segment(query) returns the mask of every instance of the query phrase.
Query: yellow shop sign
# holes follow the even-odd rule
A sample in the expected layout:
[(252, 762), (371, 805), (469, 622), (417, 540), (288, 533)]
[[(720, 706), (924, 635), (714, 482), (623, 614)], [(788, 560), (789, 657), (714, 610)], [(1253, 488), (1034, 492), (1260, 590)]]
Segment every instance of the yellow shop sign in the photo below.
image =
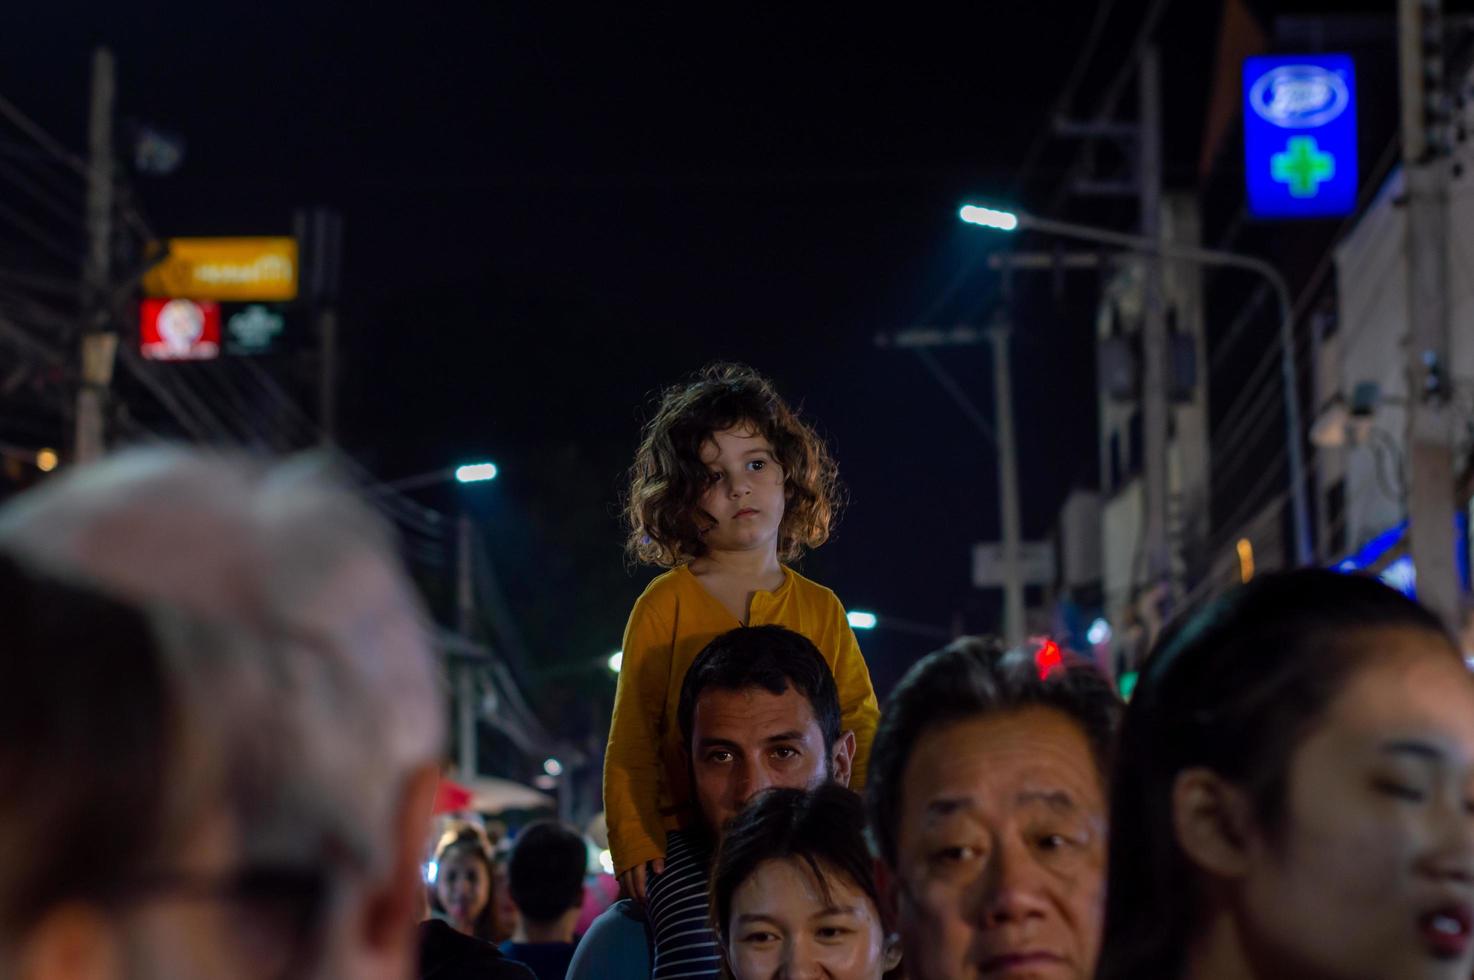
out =
[(168, 241), (169, 257), (148, 272), (142, 282), (147, 296), (234, 301), (288, 301), (296, 298), (298, 279), (298, 253), (296, 239), (289, 237), (240, 237), (236, 238), (173, 238)]

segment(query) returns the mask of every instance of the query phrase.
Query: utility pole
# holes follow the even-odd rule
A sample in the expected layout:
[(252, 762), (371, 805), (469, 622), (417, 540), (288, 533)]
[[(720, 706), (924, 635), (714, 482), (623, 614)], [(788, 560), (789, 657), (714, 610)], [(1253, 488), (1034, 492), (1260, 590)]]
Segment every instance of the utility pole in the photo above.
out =
[(84, 259), (81, 302), (83, 321), (81, 344), (81, 381), (77, 395), (74, 458), (78, 463), (100, 458), (105, 449), (104, 406), (111, 380), (118, 335), (112, 331), (111, 270), (113, 196), (114, 179), (112, 117), (115, 98), (114, 57), (105, 46), (94, 50), (89, 121), (89, 161), (86, 191), (86, 222), (88, 249)]
[[(947, 381), (948, 392), (965, 412), (991, 439), (998, 451), (999, 512), (1005, 567), (1003, 632), (1006, 644), (1012, 648), (1021, 645), (1025, 638), (1024, 584), (1021, 563), (1021, 531), (1008, 343), (1011, 328), (1006, 313), (1000, 309), (992, 326), (983, 331), (969, 326), (945, 327), (916, 326), (889, 336), (877, 336), (877, 345), (912, 349), (925, 358), (931, 348), (980, 346), (986, 337), (993, 347), (995, 404), (995, 426), (990, 429), (965, 393)], [(1004, 269), (1005, 296), (1009, 272)], [(946, 375), (938, 374), (938, 381), (946, 381)]]
[(303, 291), (309, 302), (317, 333), (318, 426), (324, 448), (334, 448), (338, 436), (338, 391), (340, 383), (340, 361), (338, 351), (338, 298), (342, 253), (342, 215), (337, 211), (321, 207), (299, 209), (294, 216), (294, 229), (303, 261)]
[[(456, 681), (456, 692), (460, 775), (463, 781), (475, 778), (478, 772), (476, 734), (476, 706), (474, 702), (474, 664), (468, 660), (459, 666)], [(459, 516), (457, 528), (457, 628), (463, 639), (472, 642), (473, 600), (472, 575), (472, 548), (473, 530), (471, 518), (463, 511)]]
[[(1167, 443), (1168, 439), (1167, 336), (1163, 294), (1163, 274), (1160, 254), (1146, 258), (1142, 344), (1142, 410), (1145, 550), (1149, 590), (1170, 582), (1171, 564), (1167, 530)], [(1141, 236), (1159, 244), (1162, 238), (1161, 215), (1162, 160), (1161, 101), (1158, 49), (1154, 43), (1145, 48), (1138, 71), (1139, 111), (1138, 115), (1140, 220)]]
[(1417, 573), (1419, 599), (1451, 626), (1459, 626), (1459, 587), (1455, 554), (1454, 505), (1453, 411), (1449, 403), (1448, 198), (1451, 166), (1442, 43), (1441, 0), (1398, 0), (1402, 141), (1406, 202), (1406, 231), (1408, 327), (1405, 343), (1409, 389), (1405, 457), (1407, 472), (1410, 553)]
[(1020, 564), (1021, 536), (1009, 350), (1011, 328), (1005, 314), (1001, 311), (988, 333), (993, 350), (997, 440), (999, 452), (998, 474), (1002, 533), (1002, 546), (1005, 570), (1004, 639), (1009, 648), (1022, 646), (1025, 630), (1024, 586)]

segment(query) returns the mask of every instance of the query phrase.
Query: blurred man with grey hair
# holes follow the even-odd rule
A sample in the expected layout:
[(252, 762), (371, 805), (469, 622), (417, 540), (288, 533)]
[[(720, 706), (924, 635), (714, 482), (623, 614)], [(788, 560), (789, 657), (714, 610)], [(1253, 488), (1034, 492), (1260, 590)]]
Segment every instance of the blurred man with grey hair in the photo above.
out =
[[(38, 568), (143, 606), (168, 606), (228, 631), (236, 640), (170, 643), (169, 660), (187, 722), (165, 782), (172, 814), (187, 813), (173, 850), (175, 866), (159, 868), (151, 888), (110, 925), (129, 969), (100, 975), (160, 978), (258, 976), (270, 960), (297, 977), (405, 978), (412, 975), (421, 895), (420, 854), (437, 780), (444, 722), (425, 617), (395, 554), (391, 533), (375, 513), (305, 459), (272, 465), (240, 457), (182, 449), (132, 450), (61, 476), (0, 509), (0, 546)], [(63, 930), (51, 937), (60, 945), (34, 962), (53, 963), (86, 932)]]

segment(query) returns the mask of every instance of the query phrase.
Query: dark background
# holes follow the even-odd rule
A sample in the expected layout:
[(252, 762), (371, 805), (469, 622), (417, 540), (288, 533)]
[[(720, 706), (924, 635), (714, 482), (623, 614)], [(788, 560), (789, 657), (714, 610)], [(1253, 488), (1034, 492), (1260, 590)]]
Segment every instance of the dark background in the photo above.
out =
[[(982, 323), (998, 303), (999, 283), (982, 265), (1002, 237), (958, 223), (955, 208), (968, 199), (1050, 208), (1072, 145), (1037, 141), (1099, 13), (1097, 3), (1033, 0), (863, 14), (770, 7), (483, 4), (78, 4), (4, 13), (0, 91), (73, 148), (84, 149), (90, 46), (107, 42), (118, 56), (119, 114), (170, 128), (188, 139), (187, 160), (175, 175), (133, 181), (145, 214), (159, 235), (289, 234), (294, 207), (324, 205), (344, 214), (342, 430), (345, 447), (384, 480), (483, 456), (499, 462), (502, 477), (474, 493), (501, 581), (532, 654), (520, 667), (550, 725), (580, 727), (613, 688), (600, 663), (618, 644), (629, 606), (652, 572), (626, 566), (617, 514), (623, 473), (657, 392), (712, 359), (740, 359), (768, 374), (832, 442), (851, 501), (831, 541), (799, 566), (854, 607), (947, 629), (994, 629), (1000, 597), (970, 586), (970, 546), (998, 536), (993, 450), (911, 352), (876, 348), (874, 336), (918, 323)], [(1046, 536), (1069, 489), (1097, 483), (1093, 277), (1072, 275), (1058, 295), (1044, 276), (1016, 283), (1014, 371), (1025, 537)], [(1175, 0), (1161, 22), (1169, 187), (1194, 182), (1220, 4)], [(1149, 0), (1114, 2), (1066, 109), (1084, 115), (1121, 68)], [(861, 638), (881, 692), (934, 641), (882, 628)], [(948, 350), (938, 357), (991, 419), (990, 365), (982, 350)], [(1391, 8), (1389, 4), (1256, 3), (1257, 12)], [(1120, 205), (1072, 205), (1075, 215), (1130, 224)], [(458, 504), (445, 490), (423, 498), (447, 511)]]

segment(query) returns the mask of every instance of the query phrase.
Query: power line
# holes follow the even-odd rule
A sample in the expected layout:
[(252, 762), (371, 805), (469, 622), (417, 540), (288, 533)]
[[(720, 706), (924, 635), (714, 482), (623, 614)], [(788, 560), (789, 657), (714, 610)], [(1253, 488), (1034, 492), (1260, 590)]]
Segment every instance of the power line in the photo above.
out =
[(67, 205), (23, 172), (0, 159), (0, 172), (53, 215), (77, 230), (82, 229), (82, 222), (77, 213), (77, 209)]
[(27, 235), (30, 239), (64, 260), (69, 262), (75, 260), (79, 251), (78, 245), (61, 240), (21, 213), (4, 202), (0, 202), (0, 215), (8, 218), (12, 226)]
[(1080, 52), (1074, 60), (1074, 67), (1055, 99), (1048, 117), (1048, 125), (1038, 131), (1026, 152), (1010, 190), (1010, 197), (1017, 197), (1039, 157), (1052, 136), (1052, 124), (1061, 113), (1069, 109), (1077, 87), (1093, 58), (1105, 25), (1115, 5), (1115, 0), (1107, 0), (1096, 5), (1095, 15)]
[(69, 150), (21, 111), (7, 99), (0, 95), (0, 114), (7, 118), (54, 158), (67, 166), (85, 180), (90, 176), (90, 169), (87, 164), (81, 157)]

